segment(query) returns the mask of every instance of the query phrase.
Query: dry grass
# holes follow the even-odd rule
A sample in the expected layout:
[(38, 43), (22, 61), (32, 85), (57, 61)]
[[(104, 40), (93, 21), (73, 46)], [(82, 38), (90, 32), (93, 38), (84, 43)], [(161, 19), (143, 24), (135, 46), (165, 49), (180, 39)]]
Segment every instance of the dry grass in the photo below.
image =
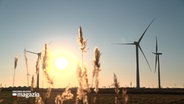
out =
[[(127, 104), (183, 104), (184, 102), (184, 94), (171, 94), (170, 95), (169, 90), (165, 92), (168, 92), (168, 94), (164, 93), (166, 94), (157, 93), (159, 94), (151, 94), (155, 92), (151, 92), (148, 94), (141, 93), (143, 94), (137, 94), (137, 90), (133, 91), (133, 89), (127, 89), (128, 91), (128, 100)], [(35, 103), (35, 98), (27, 98), (29, 99), (23, 98), (12, 98), (11, 94), (13, 93), (9, 90), (5, 90), (3, 89), (0, 94), (0, 98), (4, 100), (2, 104), (12, 104), (16, 99), (17, 104), (42, 104), (40, 103)], [(114, 104), (114, 96), (117, 94), (113, 93), (115, 89), (100, 89), (98, 99), (98, 104)], [(47, 102), (47, 104), (55, 104), (55, 97), (59, 94), (60, 94), (65, 91), (64, 89), (60, 89), (56, 90), (57, 89), (52, 89), (52, 91), (50, 95), (50, 97)], [(73, 99), (68, 100), (63, 102), (63, 104), (75, 104), (75, 97), (77, 96), (75, 93), (76, 89), (71, 89), (71, 93), (73, 93)], [(95, 104), (91, 102), (96, 93), (92, 92), (88, 95), (89, 103), (90, 104)], [(120, 104), (123, 104), (122, 97), (122, 90), (120, 90), (120, 93), (117, 98), (118, 99)], [(43, 90), (39, 90), (35, 92), (39, 92), (42, 98), (44, 98), (44, 97), (46, 90), (47, 89)], [(180, 90), (178, 91), (180, 92), (182, 91)], [(177, 91), (173, 91), (176, 92), (178, 92)], [(80, 104), (82, 104), (81, 102)]]
[[(101, 71), (100, 68), (100, 58), (101, 54), (98, 48), (95, 48), (94, 51), (94, 62), (93, 60), (94, 64), (93, 77), (92, 79), (95, 79), (95, 87), (94, 91), (97, 93), (98, 93), (99, 89), (98, 90), (99, 84), (99, 72)], [(91, 82), (93, 83), (93, 81)], [(92, 85), (93, 85), (94, 84), (92, 84)]]
[(14, 65), (14, 69), (16, 69), (18, 60), (18, 55), (15, 56)]
[(86, 52), (87, 39), (86, 41), (83, 37), (82, 29), (81, 25), (78, 29), (78, 36), (77, 40), (79, 45), (82, 52), (82, 53), (85, 52)]
[(115, 96), (115, 102), (113, 103), (118, 104), (118, 100), (119, 88), (120, 87), (116, 74), (114, 74), (114, 85), (113, 83), (114, 86), (116, 95)]
[(63, 104), (64, 102), (65, 101), (73, 99), (73, 94), (72, 94), (70, 89), (69, 91), (69, 84), (65, 89), (65, 90), (62, 94), (58, 94), (55, 98), (55, 104)]

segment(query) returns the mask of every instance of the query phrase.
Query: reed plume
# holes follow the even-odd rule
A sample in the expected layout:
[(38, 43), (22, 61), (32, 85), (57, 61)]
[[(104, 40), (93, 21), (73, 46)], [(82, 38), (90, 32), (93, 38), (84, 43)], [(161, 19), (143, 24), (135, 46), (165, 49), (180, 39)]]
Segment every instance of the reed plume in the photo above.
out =
[(73, 94), (72, 94), (70, 89), (69, 91), (69, 84), (65, 89), (65, 90), (61, 95), (57, 95), (55, 98), (55, 104), (63, 104), (64, 101), (68, 100), (73, 99)]
[[(99, 88), (98, 90), (99, 82), (99, 77), (98, 79), (99, 75), (99, 71), (101, 71), (100, 68), (100, 56), (101, 54), (98, 48), (95, 48), (94, 51), (94, 62), (93, 60), (94, 64), (93, 77), (92, 79), (96, 78), (95, 79), (95, 90), (94, 90), (97, 94), (99, 90)], [(91, 82), (93, 83), (93, 81)], [(92, 84), (92, 85), (93, 85), (94, 84)]]
[(18, 56), (16, 55), (14, 62), (14, 69), (16, 69), (18, 60)]
[(42, 60), (42, 69), (46, 69), (47, 65), (48, 65), (47, 60), (48, 62), (47, 58), (48, 60), (48, 46), (49, 45), (45, 44), (44, 49)]
[(114, 74), (114, 83), (113, 84), (115, 88), (115, 94), (116, 92), (115, 98), (115, 102), (113, 103), (118, 104), (118, 100), (119, 88), (120, 87), (116, 74)]
[(65, 100), (73, 99), (73, 94), (72, 94), (70, 89), (69, 91), (69, 86), (68, 86), (64, 89), (66, 90), (62, 93), (61, 97)]
[(82, 70), (83, 68), (83, 53), (88, 51), (86, 49), (87, 42), (83, 37), (82, 29), (81, 25), (78, 29), (78, 36), (77, 40), (80, 47), (80, 49), (82, 53)]
[(101, 71), (100, 68), (100, 58), (101, 54), (98, 48), (96, 47), (94, 50), (94, 55), (93, 64), (94, 66), (92, 80), (92, 87), (93, 85), (93, 81), (95, 78), (95, 87), (94, 85), (95, 89), (94, 90), (96, 94), (95, 95), (93, 99), (93, 103), (95, 104), (98, 103), (97, 97), (98, 99), (98, 95), (99, 87), (98, 89), (99, 85), (99, 72)]
[(87, 96), (87, 92), (88, 93), (90, 92), (89, 83), (88, 85), (87, 71), (86, 67), (83, 66), (83, 53), (88, 51), (86, 49), (87, 42), (88, 41), (83, 38), (82, 28), (81, 25), (78, 29), (78, 36), (77, 40), (80, 47), (80, 49), (82, 53), (82, 63), (81, 68), (78, 64), (77, 72), (78, 86), (77, 91), (76, 104), (79, 104), (77, 103), (81, 100), (83, 100), (83, 104), (88, 104)]
[(41, 54), (42, 63), (42, 67), (44, 74), (45, 78), (46, 76), (47, 81), (49, 84), (49, 88), (47, 88), (47, 91), (45, 95), (45, 99), (44, 102), (47, 103), (47, 102), (50, 97), (51, 92), (52, 88), (51, 87), (53, 86), (54, 82), (52, 78), (51, 77), (48, 72), (49, 68), (49, 62), (48, 64), (49, 60), (48, 55), (49, 57), (48, 50), (48, 45), (46, 44), (45, 43), (44, 50)]
[(52, 85), (54, 84), (53, 80), (50, 76), (47, 71), (48, 71), (48, 46), (49, 45), (45, 44), (44, 51), (42, 54), (42, 66), (44, 73), (45, 77), (46, 77), (49, 84)]
[(114, 74), (114, 81), (115, 93), (118, 94), (119, 94), (119, 87), (120, 87), (116, 74)]
[(77, 78), (78, 84), (77, 91), (76, 104), (78, 104), (79, 101), (83, 99), (84, 93), (82, 83), (82, 70), (80, 66), (78, 65), (76, 72), (77, 72), (76, 75), (77, 73)]
[(78, 29), (78, 39), (77, 39), (81, 50), (82, 52), (86, 52), (86, 48), (87, 42), (83, 37), (82, 28), (81, 25)]

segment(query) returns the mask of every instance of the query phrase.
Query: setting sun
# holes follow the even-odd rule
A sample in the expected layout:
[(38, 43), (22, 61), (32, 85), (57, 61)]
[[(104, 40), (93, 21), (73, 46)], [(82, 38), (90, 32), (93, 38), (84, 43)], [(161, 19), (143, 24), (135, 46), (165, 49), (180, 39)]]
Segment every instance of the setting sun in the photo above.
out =
[(57, 59), (56, 58), (55, 64), (56, 68), (62, 70), (66, 68), (68, 64), (68, 62), (66, 58), (62, 57), (61, 57)]

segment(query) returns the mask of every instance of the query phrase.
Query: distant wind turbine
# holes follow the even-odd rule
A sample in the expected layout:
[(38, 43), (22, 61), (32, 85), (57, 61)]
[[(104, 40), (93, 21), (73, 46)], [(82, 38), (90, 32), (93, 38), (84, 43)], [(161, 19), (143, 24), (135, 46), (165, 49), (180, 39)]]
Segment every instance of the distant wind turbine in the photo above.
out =
[(157, 36), (156, 38), (156, 52), (152, 52), (154, 55), (155, 53), (155, 71), (156, 73), (157, 62), (158, 64), (158, 87), (161, 88), (160, 74), (160, 64), (159, 55), (161, 55), (163, 54), (158, 52), (158, 47)]
[(29, 53), (36, 54), (38, 56), (36, 64), (36, 68), (37, 78), (37, 88), (39, 88), (39, 62), (41, 59), (41, 52), (39, 53), (34, 52), (25, 50), (24, 51)]
[(114, 44), (121, 45), (135, 45), (136, 49), (136, 88), (140, 88), (140, 83), (139, 68), (139, 48), (142, 53), (151, 71), (151, 69), (150, 65), (140, 45), (140, 43), (147, 30), (153, 22), (155, 20), (153, 19), (147, 27), (140, 38), (139, 39), (138, 41), (134, 41), (133, 43), (116, 43)]

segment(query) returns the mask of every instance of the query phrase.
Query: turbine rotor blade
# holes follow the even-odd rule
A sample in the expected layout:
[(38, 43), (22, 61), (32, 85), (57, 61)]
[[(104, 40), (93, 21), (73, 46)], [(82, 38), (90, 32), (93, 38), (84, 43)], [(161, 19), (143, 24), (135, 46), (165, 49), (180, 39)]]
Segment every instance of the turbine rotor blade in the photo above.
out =
[(151, 68), (149, 63), (141, 47), (140, 46), (139, 44), (139, 49), (140, 49), (148, 65), (151, 72)]
[(37, 53), (25, 50), (25, 52), (31, 53), (34, 54), (39, 54)]
[(115, 45), (136, 45), (133, 43), (112, 43)]
[(158, 48), (157, 37), (156, 38), (156, 54), (158, 52)]
[(153, 19), (147, 27), (138, 41), (139, 44), (145, 34), (147, 30), (153, 22), (155, 19)]

